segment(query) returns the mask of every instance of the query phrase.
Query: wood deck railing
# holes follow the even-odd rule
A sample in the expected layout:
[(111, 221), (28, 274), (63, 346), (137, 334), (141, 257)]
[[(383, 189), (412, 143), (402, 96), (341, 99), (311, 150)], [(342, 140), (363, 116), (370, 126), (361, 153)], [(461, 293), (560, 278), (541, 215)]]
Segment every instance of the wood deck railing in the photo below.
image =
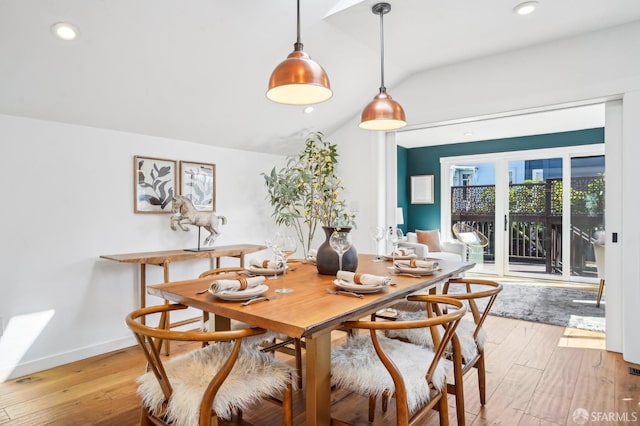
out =
[[(551, 274), (561, 274), (563, 269), (562, 258), (562, 179), (549, 179), (543, 182), (512, 184), (509, 191), (509, 222), (497, 226), (508, 226), (509, 238), (509, 262), (537, 265), (545, 265), (545, 272)], [(604, 218), (604, 208), (603, 177), (597, 176), (576, 178), (572, 179), (571, 198), (571, 226), (569, 234), (571, 241), (570, 269), (571, 275), (584, 276), (596, 276), (593, 251), (591, 243), (596, 230), (602, 229)], [(464, 222), (474, 227), (488, 237), (489, 243), (484, 250), (484, 261), (495, 261), (495, 187), (491, 185), (476, 185), (474, 186), (455, 186), (451, 188), (452, 211), (451, 226), (458, 222)]]

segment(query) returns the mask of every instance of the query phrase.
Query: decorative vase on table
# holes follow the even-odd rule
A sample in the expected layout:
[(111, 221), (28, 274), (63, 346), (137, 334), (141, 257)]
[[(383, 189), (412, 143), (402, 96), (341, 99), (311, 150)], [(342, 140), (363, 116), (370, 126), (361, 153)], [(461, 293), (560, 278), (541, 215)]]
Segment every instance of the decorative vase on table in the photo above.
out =
[[(318, 249), (316, 259), (316, 265), (319, 273), (325, 275), (335, 275), (339, 269), (339, 260), (338, 255), (330, 245), (329, 240), (331, 236), (336, 229), (336, 227), (332, 227), (322, 226), (325, 233), (325, 240)], [(342, 270), (347, 271), (355, 272), (357, 268), (358, 262), (357, 251), (353, 245), (350, 249), (343, 254), (342, 263)], [(348, 226), (342, 226), (338, 228), (345, 232), (350, 232), (352, 228)]]

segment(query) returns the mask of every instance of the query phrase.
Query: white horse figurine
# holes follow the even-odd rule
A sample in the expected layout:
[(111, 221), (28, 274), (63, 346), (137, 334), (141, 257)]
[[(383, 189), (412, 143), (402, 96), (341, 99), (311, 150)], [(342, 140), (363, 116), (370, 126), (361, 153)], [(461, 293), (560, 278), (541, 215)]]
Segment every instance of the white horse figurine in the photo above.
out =
[(196, 210), (192, 203), (187, 197), (180, 195), (173, 196), (172, 209), (173, 216), (171, 218), (171, 229), (175, 231), (178, 226), (184, 231), (190, 231), (184, 224), (191, 225), (205, 228), (211, 234), (204, 239), (204, 245), (209, 245), (213, 243), (220, 233), (218, 229), (221, 223), (222, 225), (226, 224), (227, 220), (225, 216), (218, 215), (213, 212), (206, 212)]

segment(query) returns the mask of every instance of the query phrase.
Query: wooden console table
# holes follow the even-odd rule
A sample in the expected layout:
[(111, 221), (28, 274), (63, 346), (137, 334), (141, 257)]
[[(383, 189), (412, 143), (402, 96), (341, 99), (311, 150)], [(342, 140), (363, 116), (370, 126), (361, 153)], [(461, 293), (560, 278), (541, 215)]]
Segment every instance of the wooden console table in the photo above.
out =
[(196, 251), (174, 250), (107, 255), (101, 255), (100, 258), (111, 260), (124, 263), (134, 263), (140, 265), (140, 307), (146, 307), (146, 265), (153, 265), (163, 267), (164, 273), (164, 282), (170, 282), (169, 273), (169, 266), (171, 262), (175, 262), (204, 259), (215, 259), (216, 263), (216, 267), (220, 267), (220, 257), (231, 257), (238, 258), (240, 262), (240, 267), (244, 267), (244, 262), (246, 254), (264, 250), (268, 247), (262, 245), (246, 244), (236, 244), (238, 245), (215, 246), (210, 250)]

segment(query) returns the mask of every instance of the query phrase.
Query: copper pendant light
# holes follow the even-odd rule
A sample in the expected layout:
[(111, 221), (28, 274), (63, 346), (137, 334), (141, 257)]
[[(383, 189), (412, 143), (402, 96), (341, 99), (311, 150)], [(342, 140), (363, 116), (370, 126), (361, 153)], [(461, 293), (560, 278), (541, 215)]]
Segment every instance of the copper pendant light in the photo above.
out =
[(324, 69), (303, 51), (300, 34), (300, 0), (297, 0), (297, 40), (294, 46), (294, 51), (282, 62), (277, 66), (271, 75), (269, 83), (269, 88), (266, 95), (272, 101), (284, 104), (297, 105), (308, 105), (323, 102), (332, 97), (329, 79)]
[(388, 13), (391, 9), (390, 3), (377, 3), (372, 8), (372, 12), (380, 17), (380, 33), (381, 55), (381, 85), (378, 93), (370, 103), (366, 106), (362, 112), (359, 127), (368, 130), (394, 130), (407, 126), (404, 110), (399, 103), (392, 99), (386, 90), (384, 83), (384, 43), (383, 20), (383, 15)]

